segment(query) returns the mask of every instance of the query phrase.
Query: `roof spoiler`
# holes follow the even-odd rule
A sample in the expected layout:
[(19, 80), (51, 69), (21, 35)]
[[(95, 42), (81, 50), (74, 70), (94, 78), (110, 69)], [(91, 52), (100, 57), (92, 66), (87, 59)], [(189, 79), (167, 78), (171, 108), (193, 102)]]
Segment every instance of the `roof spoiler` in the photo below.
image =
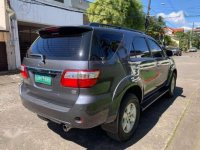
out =
[(79, 26), (67, 26), (65, 27), (49, 27), (38, 30), (37, 33), (42, 37), (57, 36), (70, 36), (79, 35), (84, 33), (89, 32), (93, 30), (91, 27)]

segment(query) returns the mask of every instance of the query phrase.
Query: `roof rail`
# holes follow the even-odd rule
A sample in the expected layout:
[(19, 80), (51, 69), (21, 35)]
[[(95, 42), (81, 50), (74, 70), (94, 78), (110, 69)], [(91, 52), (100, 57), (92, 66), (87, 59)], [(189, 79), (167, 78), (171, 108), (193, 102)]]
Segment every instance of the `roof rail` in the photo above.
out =
[(89, 26), (96, 27), (102, 27), (109, 28), (120, 29), (130, 31), (141, 33), (145, 34), (144, 33), (144, 32), (132, 29), (128, 28), (126, 28), (118, 26), (106, 24), (96, 23), (90, 23)]

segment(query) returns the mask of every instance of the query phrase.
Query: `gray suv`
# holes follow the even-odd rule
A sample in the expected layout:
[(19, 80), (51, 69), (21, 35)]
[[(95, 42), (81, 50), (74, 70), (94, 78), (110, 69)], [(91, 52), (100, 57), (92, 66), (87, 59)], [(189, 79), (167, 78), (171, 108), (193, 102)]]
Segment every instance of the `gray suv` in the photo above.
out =
[(149, 36), (141, 32), (125, 28), (114, 26), (95, 23), (89, 25), (83, 26), (49, 27), (38, 31), (39, 36), (29, 49), (21, 67), (21, 73), (23, 77), (23, 81), (20, 87), (20, 94), (23, 105), (44, 120), (51, 121), (63, 125), (64, 132), (72, 128), (77, 128), (86, 129), (101, 125), (104, 130), (113, 138), (120, 141), (124, 141), (130, 139), (137, 127), (139, 120), (141, 111), (143, 111), (155, 101), (163, 95), (173, 96), (176, 83), (177, 71), (173, 59), (169, 58), (156, 41)]

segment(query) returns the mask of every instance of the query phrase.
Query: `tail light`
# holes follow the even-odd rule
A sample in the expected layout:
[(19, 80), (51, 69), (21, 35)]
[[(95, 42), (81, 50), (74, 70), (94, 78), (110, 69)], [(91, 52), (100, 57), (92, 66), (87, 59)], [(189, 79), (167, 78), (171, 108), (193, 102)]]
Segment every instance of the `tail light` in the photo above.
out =
[(66, 87), (83, 88), (87, 88), (91, 87), (95, 85), (98, 79), (99, 75), (99, 70), (65, 70), (62, 75), (61, 81), (61, 85)]
[(21, 74), (23, 78), (27, 79), (28, 77), (28, 73), (27, 69), (25, 65), (21, 65)]

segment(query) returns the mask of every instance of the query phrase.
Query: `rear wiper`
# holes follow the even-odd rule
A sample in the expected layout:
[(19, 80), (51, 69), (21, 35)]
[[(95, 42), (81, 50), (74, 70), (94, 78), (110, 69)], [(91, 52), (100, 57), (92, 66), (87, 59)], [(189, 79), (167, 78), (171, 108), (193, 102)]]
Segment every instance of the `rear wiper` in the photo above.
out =
[(27, 56), (36, 57), (40, 57), (41, 58), (43, 63), (45, 64), (45, 61), (46, 57), (44, 55), (40, 54), (30, 54)]

